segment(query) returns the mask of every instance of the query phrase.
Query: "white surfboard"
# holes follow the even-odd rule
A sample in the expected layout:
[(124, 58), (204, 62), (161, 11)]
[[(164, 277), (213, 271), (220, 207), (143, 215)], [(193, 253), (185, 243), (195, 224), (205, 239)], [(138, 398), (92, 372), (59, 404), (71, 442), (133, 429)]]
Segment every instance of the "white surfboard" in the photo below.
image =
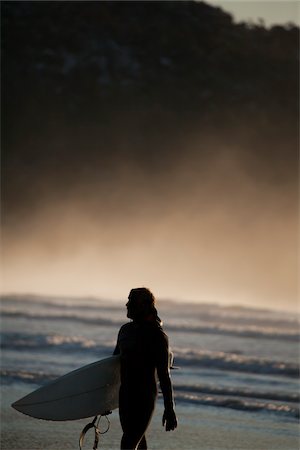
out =
[(61, 421), (81, 419), (103, 414), (118, 407), (118, 401), (120, 382), (120, 356), (113, 356), (85, 366), (69, 373), (34, 391), (12, 404), (12, 407), (21, 412), (32, 417), (48, 420)]

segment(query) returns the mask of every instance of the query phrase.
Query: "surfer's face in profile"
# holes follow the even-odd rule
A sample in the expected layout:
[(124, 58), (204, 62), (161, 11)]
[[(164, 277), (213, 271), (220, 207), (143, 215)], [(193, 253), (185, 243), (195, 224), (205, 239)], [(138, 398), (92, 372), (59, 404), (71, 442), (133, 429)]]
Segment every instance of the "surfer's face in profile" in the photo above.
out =
[(144, 315), (145, 311), (145, 307), (142, 302), (141, 299), (137, 298), (133, 298), (133, 297), (129, 295), (127, 305), (126, 303), (127, 311), (127, 317), (134, 320)]
[(154, 306), (155, 300), (153, 295), (149, 289), (145, 288), (136, 288), (131, 290), (128, 297), (128, 301), (126, 305), (127, 309), (127, 317), (135, 321), (141, 321), (148, 320), (154, 317), (154, 320), (157, 316), (157, 312)]

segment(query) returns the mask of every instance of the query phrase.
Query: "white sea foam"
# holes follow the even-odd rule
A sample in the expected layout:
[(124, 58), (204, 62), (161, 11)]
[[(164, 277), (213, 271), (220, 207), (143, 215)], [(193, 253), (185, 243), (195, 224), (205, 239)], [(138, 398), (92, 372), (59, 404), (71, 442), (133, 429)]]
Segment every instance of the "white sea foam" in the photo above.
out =
[[(259, 357), (252, 357), (234, 353), (220, 352), (205, 350), (193, 350), (189, 348), (178, 348), (176, 347), (172, 349), (175, 355), (176, 363), (180, 366), (185, 367), (192, 366), (200, 368), (212, 368), (222, 370), (266, 374), (279, 375), (291, 377), (295, 377), (299, 376), (299, 365), (295, 363), (275, 360)], [(79, 351), (90, 352), (95, 356), (104, 353), (111, 354), (114, 347), (114, 341), (107, 342), (104, 344), (91, 339), (76, 335), (70, 336), (59, 334), (52, 334), (48, 335), (40, 334), (12, 333), (2, 333), (1, 348), (19, 350), (53, 350), (63, 352), (68, 351), (81, 352)]]
[(203, 350), (195, 350), (179, 348), (174, 348), (173, 350), (176, 357), (176, 364), (187, 366), (208, 367), (226, 370), (246, 372), (265, 374), (280, 375), (294, 377), (299, 377), (299, 366), (298, 364), (264, 358), (245, 356), (234, 353), (218, 352)]
[(270, 412), (278, 414), (283, 415), (289, 416), (298, 419), (299, 417), (299, 407), (293, 406), (286, 404), (281, 404), (261, 401), (240, 399), (224, 396), (193, 394), (182, 393), (178, 393), (176, 396), (176, 401), (202, 405), (207, 405), (221, 407), (225, 407), (244, 411), (253, 412)]

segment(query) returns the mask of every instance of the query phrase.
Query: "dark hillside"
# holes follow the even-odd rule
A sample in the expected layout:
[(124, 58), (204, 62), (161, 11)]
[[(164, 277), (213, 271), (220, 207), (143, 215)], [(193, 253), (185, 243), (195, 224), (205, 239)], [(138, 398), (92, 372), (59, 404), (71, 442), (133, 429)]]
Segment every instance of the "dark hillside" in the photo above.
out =
[[(207, 151), (218, 154), (221, 147), (238, 149), (248, 171), (256, 177), (269, 177), (271, 182), (285, 183), (295, 182), (297, 174), (299, 28), (293, 26), (269, 28), (234, 23), (230, 15), (203, 2), (184, 1), (168, 2), (60, 2), (27, 2), (2, 1), (2, 127), (5, 197), (12, 209), (22, 191), (23, 203), (32, 206), (35, 190), (50, 184), (54, 192), (62, 186), (69, 189), (88, 178), (95, 181), (106, 176), (109, 171), (113, 177), (117, 161), (131, 161), (150, 178), (168, 170), (170, 163), (192, 160), (200, 174)], [(199, 144), (188, 146), (189, 139)], [(273, 163), (270, 173), (264, 169)], [(41, 191), (45, 196), (48, 188)]]

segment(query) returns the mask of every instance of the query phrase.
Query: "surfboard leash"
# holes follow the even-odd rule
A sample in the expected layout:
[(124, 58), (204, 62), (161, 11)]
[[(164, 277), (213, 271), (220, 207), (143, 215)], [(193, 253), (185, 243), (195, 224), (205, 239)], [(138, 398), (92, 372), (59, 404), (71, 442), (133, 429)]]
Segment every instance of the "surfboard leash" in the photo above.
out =
[[(95, 416), (92, 422), (88, 423), (83, 429), (80, 435), (79, 442), (79, 446), (80, 450), (82, 450), (85, 435), (89, 429), (94, 428), (95, 438), (94, 436), (94, 441), (93, 450), (97, 450), (99, 442), (100, 435), (102, 435), (108, 432), (110, 428), (110, 422), (107, 416), (112, 413), (110, 412), (112, 411), (108, 411), (98, 417), (99, 416)], [(101, 431), (99, 427), (100, 423), (102, 417), (105, 417), (107, 422), (107, 428), (103, 431)]]

